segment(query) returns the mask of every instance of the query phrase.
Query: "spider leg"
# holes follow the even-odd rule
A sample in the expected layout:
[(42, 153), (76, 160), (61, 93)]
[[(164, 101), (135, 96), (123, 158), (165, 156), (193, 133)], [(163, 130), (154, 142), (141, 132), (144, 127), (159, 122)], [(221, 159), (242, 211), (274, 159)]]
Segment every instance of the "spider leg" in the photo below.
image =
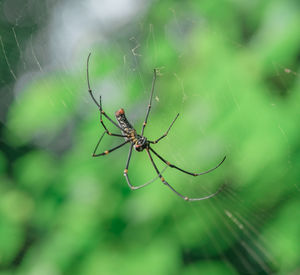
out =
[(103, 138), (106, 133), (106, 130), (101, 136), (93, 152), (92, 156), (95, 157), (106, 155), (115, 150), (121, 147), (129, 142), (130, 141), (125, 141), (125, 142), (109, 150), (104, 151), (103, 153), (97, 154), (96, 153), (97, 150)]
[(159, 141), (168, 135), (168, 133), (176, 120), (178, 118), (179, 114), (180, 113), (178, 113), (170, 125), (168, 129), (165, 133), (165, 134), (161, 136), (161, 137), (154, 141), (149, 141), (149, 143), (155, 144), (159, 142)]
[(226, 155), (219, 164), (213, 168), (210, 169), (204, 172), (199, 173), (195, 173), (189, 172), (178, 167), (174, 165), (167, 161), (162, 157), (155, 151), (150, 147), (148, 148), (161, 160), (169, 166), (169, 167), (174, 168), (182, 172), (193, 176), (197, 176), (206, 174), (211, 172), (216, 169), (225, 161), (226, 157)]
[(155, 84), (156, 78), (156, 69), (154, 69), (154, 71), (152, 83), (151, 93), (149, 102), (146, 115), (145, 119), (143, 123), (141, 134), (141, 136), (143, 136), (144, 130), (147, 123), (148, 117), (150, 112), (152, 101)]
[(103, 109), (102, 106), (102, 104), (101, 95), (99, 101), (100, 102), (99, 106), (100, 114), (100, 121), (105, 130), (109, 133), (108, 134), (110, 133), (107, 129), (103, 122), (102, 118), (102, 114), (103, 115), (113, 124), (122, 131), (126, 132), (125, 131), (125, 130), (121, 128), (118, 124), (109, 117)]
[(146, 150), (153, 166), (156, 172), (163, 183), (173, 191), (173, 192), (186, 201), (198, 201), (208, 199), (213, 197), (219, 193), (223, 188), (223, 186), (220, 188), (214, 193), (210, 195), (204, 197), (196, 198), (190, 198), (186, 196), (183, 195), (177, 191), (163, 178), (156, 165), (154, 162), (154, 161), (149, 150), (151, 148), (149, 146), (149, 149), (147, 147)]
[[(158, 177), (155, 178), (144, 184), (137, 186), (133, 186), (130, 181), (128, 175), (128, 170), (131, 157), (132, 154), (133, 144), (130, 147), (130, 148), (127, 161), (126, 166), (126, 168), (124, 170), (124, 176), (126, 179), (127, 183), (131, 190), (136, 190), (144, 187), (155, 181)], [(164, 168), (164, 169), (165, 170), (167, 167)]]
[(103, 115), (113, 124), (119, 129), (124, 131), (121, 127), (108, 116), (103, 109), (102, 106), (101, 95), (100, 97), (99, 104), (97, 101), (94, 96), (90, 86), (89, 73), (89, 62), (91, 54), (90, 52), (87, 59), (87, 75), (88, 91), (92, 99), (99, 109), (100, 111), (100, 121), (105, 130), (106, 130), (108, 134), (109, 132), (104, 124), (102, 119), (102, 115)]
[(89, 72), (89, 61), (91, 54), (90, 52), (87, 59), (87, 79), (88, 87), (88, 91), (91, 97), (97, 106), (100, 108), (100, 106), (96, 99), (95, 98), (90, 87)]
[[(110, 132), (107, 128), (103, 121), (102, 117), (103, 113), (102, 110), (102, 106), (101, 95), (99, 101), (100, 102), (99, 106), (101, 107), (99, 107), (100, 111), (100, 122), (108, 135), (113, 136), (124, 137), (128, 137), (127, 135), (115, 134)], [(114, 121), (113, 121), (109, 119), (113, 124), (115, 124)], [(121, 130), (123, 129), (118, 126)], [(105, 113), (104, 114), (105, 116)]]

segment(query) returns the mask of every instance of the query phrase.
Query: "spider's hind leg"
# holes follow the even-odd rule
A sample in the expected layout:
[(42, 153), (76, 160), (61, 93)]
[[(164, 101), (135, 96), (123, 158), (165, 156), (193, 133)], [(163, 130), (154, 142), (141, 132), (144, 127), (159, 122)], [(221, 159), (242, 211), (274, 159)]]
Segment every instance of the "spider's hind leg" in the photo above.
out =
[(99, 109), (100, 111), (100, 121), (103, 127), (107, 132), (109, 135), (110, 133), (107, 128), (104, 124), (102, 119), (102, 115), (103, 115), (113, 124), (118, 128), (121, 130), (122, 130), (122, 128), (108, 116), (105, 112), (102, 107), (102, 104), (101, 95), (99, 99), (99, 104), (95, 98), (90, 85), (89, 72), (89, 62), (91, 54), (90, 52), (87, 59), (87, 77), (88, 91), (92, 99)]
[(129, 179), (128, 175), (128, 171), (129, 165), (131, 158), (133, 146), (133, 144), (131, 144), (126, 165), (126, 168), (124, 170), (124, 176), (126, 179), (127, 183), (131, 190), (136, 190), (142, 188), (155, 181), (155, 179), (152, 180), (144, 184), (137, 186), (132, 185)]
[(96, 146), (93, 152), (92, 156), (95, 157), (106, 155), (115, 150), (121, 147), (129, 142), (130, 141), (125, 141), (125, 142), (111, 149), (107, 150), (102, 153), (98, 154), (96, 154), (96, 152), (103, 138), (106, 133), (106, 131), (104, 132), (103, 133), (98, 141)]
[(148, 118), (152, 104), (153, 95), (155, 86), (156, 78), (157, 74), (156, 76), (156, 69), (154, 69), (153, 72), (153, 76), (151, 92), (149, 102), (147, 109), (145, 120), (144, 120), (142, 128), (141, 135), (142, 137), (144, 134), (144, 130), (147, 124)]
[(100, 117), (100, 122), (103, 127), (108, 135), (113, 136), (124, 137), (128, 137), (127, 135), (115, 134), (110, 132), (107, 128), (103, 121), (102, 116), (103, 115), (111, 122), (116, 126), (122, 130), (113, 120), (109, 118), (103, 110), (102, 107), (102, 102), (101, 97), (100, 95), (99, 101), (100, 105), (99, 103)]

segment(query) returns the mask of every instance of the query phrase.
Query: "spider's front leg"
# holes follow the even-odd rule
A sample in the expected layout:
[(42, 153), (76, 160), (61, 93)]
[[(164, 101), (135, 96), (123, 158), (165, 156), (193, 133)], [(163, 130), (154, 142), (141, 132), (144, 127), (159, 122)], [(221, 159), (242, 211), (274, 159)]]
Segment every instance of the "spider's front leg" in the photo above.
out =
[(220, 188), (214, 193), (204, 197), (196, 198), (190, 198), (186, 196), (183, 195), (174, 189), (162, 176), (157, 167), (156, 164), (155, 164), (150, 152), (149, 149), (151, 150), (150, 146), (149, 148), (146, 148), (147, 153), (154, 168), (159, 177), (164, 184), (169, 188), (177, 195), (186, 201), (196, 201), (205, 200), (213, 197), (219, 193), (224, 187), (223, 185), (221, 188)]
[(169, 166), (169, 167), (174, 168), (182, 172), (193, 176), (197, 176), (206, 174), (211, 172), (216, 169), (225, 161), (226, 157), (226, 156), (224, 157), (220, 163), (216, 166), (206, 171), (198, 173), (193, 173), (185, 170), (174, 165), (167, 161), (155, 151), (150, 147), (149, 148), (158, 158)]
[(156, 164), (155, 164), (153, 159), (148, 148), (146, 148), (147, 153), (154, 168), (159, 177), (163, 183), (167, 186), (176, 194), (180, 197), (185, 200), (189, 200), (189, 198), (185, 196), (184, 196), (175, 190), (162, 176), (157, 167)]

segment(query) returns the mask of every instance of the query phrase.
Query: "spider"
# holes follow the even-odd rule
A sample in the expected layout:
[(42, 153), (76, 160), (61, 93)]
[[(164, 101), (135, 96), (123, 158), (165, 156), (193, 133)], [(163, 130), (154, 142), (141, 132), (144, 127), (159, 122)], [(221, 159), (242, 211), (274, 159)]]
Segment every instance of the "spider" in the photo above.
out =
[[(100, 122), (104, 129), (104, 131), (99, 140), (91, 156), (96, 157), (107, 155), (116, 150), (129, 143), (130, 147), (125, 169), (124, 170), (124, 176), (126, 179), (127, 183), (131, 190), (136, 190), (144, 187), (154, 181), (137, 186), (132, 185), (128, 175), (128, 171), (133, 149), (138, 152), (146, 151), (157, 174), (161, 181), (177, 195), (186, 201), (198, 201), (208, 199), (213, 197), (221, 191), (222, 187), (220, 188), (214, 193), (204, 197), (196, 198), (190, 198), (181, 194), (172, 187), (164, 178), (153, 160), (152, 153), (156, 156), (169, 167), (174, 168), (182, 172), (192, 176), (197, 176), (206, 174), (218, 168), (223, 163), (226, 158), (226, 155), (219, 164), (213, 168), (201, 173), (193, 173), (185, 170), (172, 164), (160, 155), (152, 148), (152, 144), (156, 144), (168, 135), (171, 128), (179, 115), (178, 113), (175, 118), (174, 118), (166, 132), (159, 138), (153, 141), (148, 140), (144, 135), (144, 132), (150, 112), (152, 101), (156, 78), (156, 69), (154, 69), (150, 98), (146, 113), (145, 119), (143, 123), (141, 132), (139, 135), (137, 132), (127, 119), (124, 110), (122, 108), (115, 112), (115, 116), (117, 120), (117, 123), (110, 118), (103, 109), (102, 106), (101, 95), (98, 103), (94, 96), (90, 87), (89, 72), (89, 61), (91, 54), (90, 52), (87, 59), (87, 77), (88, 91), (92, 99), (99, 109), (100, 113)], [(98, 154), (96, 152), (105, 134), (112, 136), (124, 138), (126, 140), (119, 145), (113, 148)], [(103, 116), (120, 130), (121, 134), (110, 133), (103, 121), (102, 116)]]

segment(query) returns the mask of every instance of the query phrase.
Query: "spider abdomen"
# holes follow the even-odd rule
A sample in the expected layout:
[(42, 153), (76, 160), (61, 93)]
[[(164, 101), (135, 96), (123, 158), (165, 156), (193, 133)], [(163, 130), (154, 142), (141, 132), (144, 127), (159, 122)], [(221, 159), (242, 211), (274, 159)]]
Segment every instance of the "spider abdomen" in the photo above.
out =
[(124, 108), (123, 110), (122, 108), (115, 112), (116, 119), (121, 129), (122, 134), (126, 136), (125, 139), (125, 140), (129, 140), (132, 142), (134, 137), (135, 139), (137, 136), (135, 129), (133, 127), (127, 119), (125, 115)]
[(134, 149), (139, 152), (143, 151), (148, 146), (148, 142), (146, 138), (144, 136), (138, 135), (136, 131), (127, 119), (125, 115), (124, 109), (120, 108), (115, 114), (116, 118), (121, 129), (122, 134), (127, 137), (124, 137), (127, 142), (128, 140), (134, 145)]

